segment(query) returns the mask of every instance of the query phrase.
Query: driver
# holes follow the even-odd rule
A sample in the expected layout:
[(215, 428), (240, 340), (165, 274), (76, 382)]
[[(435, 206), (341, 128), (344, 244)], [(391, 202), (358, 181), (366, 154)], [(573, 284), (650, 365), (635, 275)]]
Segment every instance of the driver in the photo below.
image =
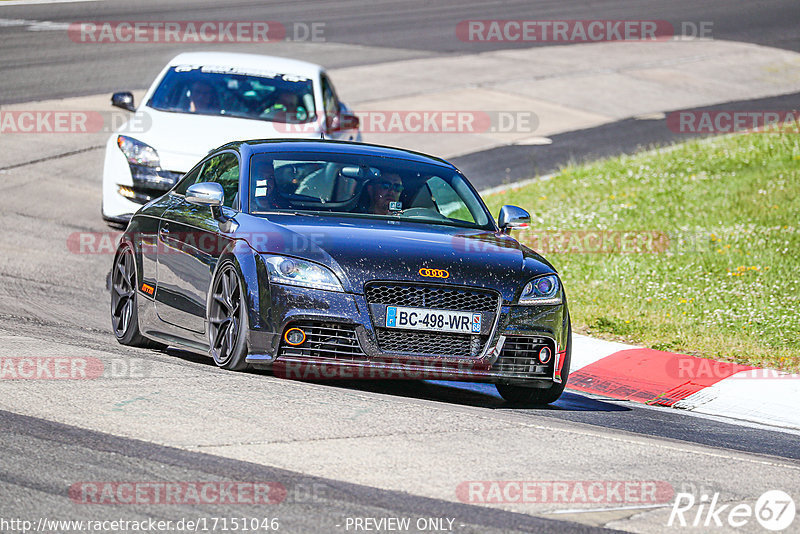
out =
[(220, 110), (217, 100), (216, 92), (211, 84), (201, 80), (197, 80), (191, 84), (189, 94), (190, 98), (189, 107), (189, 112), (194, 113), (218, 113)]
[(399, 201), (400, 195), (404, 188), (401, 176), (393, 172), (382, 173), (381, 177), (369, 181), (366, 186), (369, 202), (367, 212), (380, 215), (388, 215), (390, 212), (390, 203)]

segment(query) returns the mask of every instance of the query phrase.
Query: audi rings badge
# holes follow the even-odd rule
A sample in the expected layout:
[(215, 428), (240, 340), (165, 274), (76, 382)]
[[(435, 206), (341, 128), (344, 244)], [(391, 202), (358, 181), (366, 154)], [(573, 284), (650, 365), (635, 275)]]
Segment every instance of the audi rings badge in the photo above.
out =
[(449, 277), (449, 272), (446, 270), (440, 269), (422, 268), (419, 270), (419, 274), (424, 277), (429, 277), (445, 279)]

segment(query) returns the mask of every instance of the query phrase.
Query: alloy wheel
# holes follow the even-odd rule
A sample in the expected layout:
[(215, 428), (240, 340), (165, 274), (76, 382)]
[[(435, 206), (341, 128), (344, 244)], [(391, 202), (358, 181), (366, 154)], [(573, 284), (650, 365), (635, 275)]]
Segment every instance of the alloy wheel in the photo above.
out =
[(239, 336), (242, 294), (238, 276), (234, 265), (225, 265), (216, 280), (212, 293), (212, 300), (210, 305), (209, 322), (209, 338), (212, 355), (218, 365), (224, 365), (230, 361), (236, 349)]
[(119, 255), (115, 263), (112, 278), (112, 323), (115, 333), (118, 338), (125, 336), (129, 329), (134, 312), (136, 284), (136, 275), (134, 265), (133, 256), (129, 248), (125, 248)]

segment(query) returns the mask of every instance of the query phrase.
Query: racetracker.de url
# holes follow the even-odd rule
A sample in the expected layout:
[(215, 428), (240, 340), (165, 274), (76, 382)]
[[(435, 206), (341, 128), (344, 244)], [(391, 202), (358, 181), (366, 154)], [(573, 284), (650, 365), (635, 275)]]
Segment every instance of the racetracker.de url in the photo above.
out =
[(56, 532), (103, 533), (112, 532), (122, 534), (148, 532), (152, 533), (169, 532), (276, 532), (280, 530), (280, 519), (273, 517), (235, 517), (207, 517), (183, 518), (176, 520), (147, 519), (137, 520), (114, 519), (108, 520), (72, 520), (52, 519), (44, 517), (33, 520), (0, 518), (0, 532), (6, 533), (21, 532)]

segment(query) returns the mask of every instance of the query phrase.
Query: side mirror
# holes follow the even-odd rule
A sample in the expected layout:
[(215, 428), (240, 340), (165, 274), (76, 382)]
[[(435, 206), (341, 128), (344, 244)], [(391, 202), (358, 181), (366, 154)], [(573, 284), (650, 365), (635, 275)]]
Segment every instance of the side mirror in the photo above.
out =
[(215, 182), (201, 182), (189, 186), (186, 192), (185, 197), (186, 201), (191, 204), (201, 206), (206, 206), (214, 208), (222, 206), (224, 199), (224, 191), (221, 185)]
[(524, 209), (511, 205), (505, 205), (500, 210), (498, 218), (498, 225), (503, 233), (508, 234), (512, 229), (527, 228), (530, 224), (530, 214)]
[(134, 100), (132, 93), (128, 92), (117, 92), (112, 94), (111, 101), (112, 106), (118, 107), (130, 111), (135, 111)]
[(344, 113), (340, 115), (338, 130), (354, 130), (359, 128), (360, 124), (360, 119), (356, 115), (349, 113)]
[(328, 132), (359, 129), (360, 124), (360, 120), (350, 109), (346, 104), (340, 102), (338, 108), (338, 113), (326, 120), (326, 124)]

